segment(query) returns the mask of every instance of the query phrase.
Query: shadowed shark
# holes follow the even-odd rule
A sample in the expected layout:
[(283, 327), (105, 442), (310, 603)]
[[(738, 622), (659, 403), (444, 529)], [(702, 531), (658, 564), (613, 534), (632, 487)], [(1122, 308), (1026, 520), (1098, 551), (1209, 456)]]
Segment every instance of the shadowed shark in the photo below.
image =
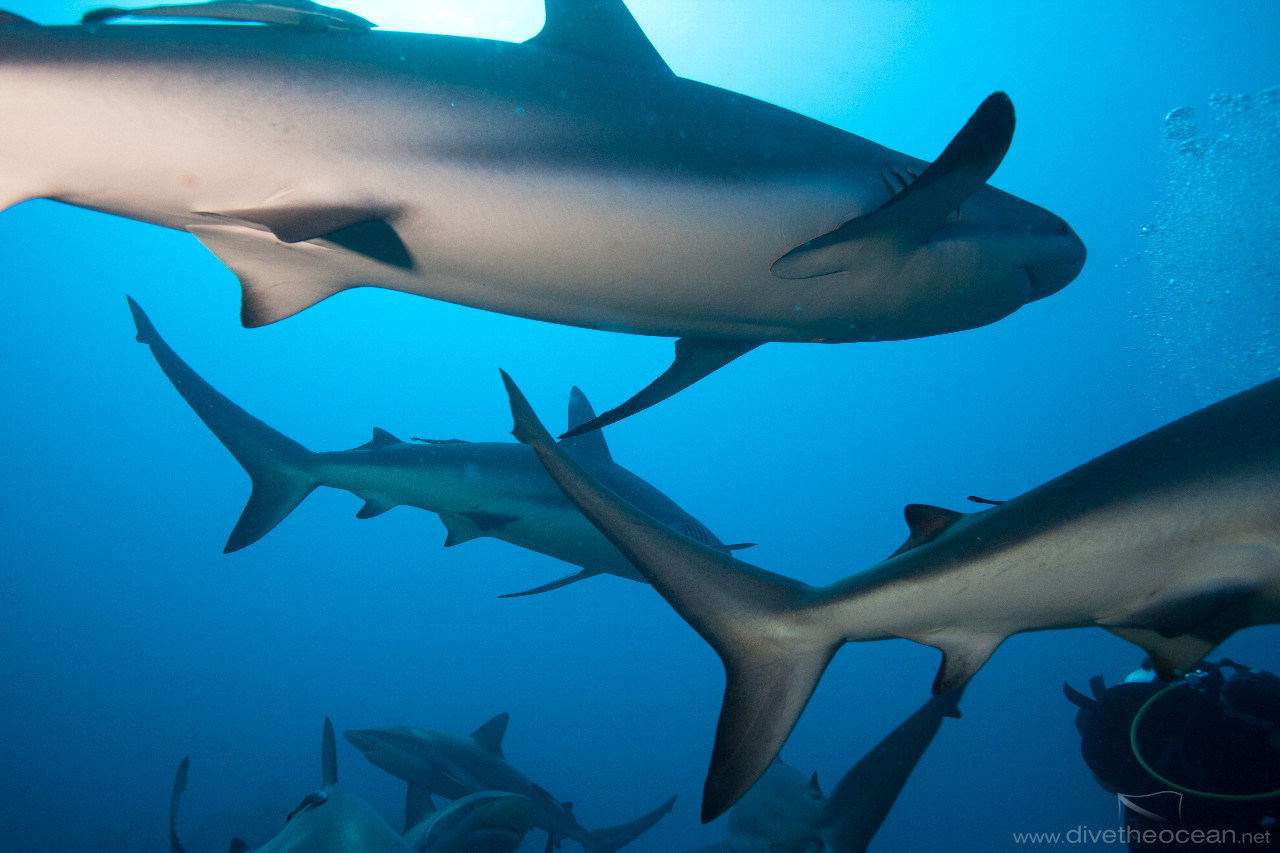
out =
[[(362, 798), (338, 787), (335, 740), (331, 723), (326, 717), (322, 740), (322, 787), (309, 795), (287, 819), (284, 828), (275, 836), (259, 847), (253, 849), (253, 853), (411, 853), (411, 848)], [(175, 825), (180, 795), (186, 786), (188, 760), (184, 758), (175, 777), (170, 810), (170, 853), (186, 853), (179, 841)], [(245, 842), (235, 839), (231, 846), (232, 853), (251, 850)]]
[(972, 514), (916, 504), (905, 508), (910, 537), (888, 560), (825, 587), (817, 587), (740, 562), (677, 536), (602, 487), (553, 442), (510, 377), (503, 373), (512, 404), (515, 437), (533, 447), (556, 483), (673, 607), (720, 655), (726, 671), (726, 689), (702, 805), (704, 821), (719, 815), (745, 793), (778, 754), (832, 657), (847, 642), (905, 638), (939, 649), (944, 657), (932, 688), (937, 695), (965, 685), (1004, 639), (1019, 632), (1098, 625), (1146, 650), (1163, 678), (1183, 672), (1239, 628), (1280, 621), (1280, 379), (1240, 393), (1142, 436), (1016, 498)]
[(569, 804), (559, 801), (507, 761), (500, 746), (510, 717), (505, 713), (495, 716), (469, 736), (415, 727), (394, 727), (348, 730), (343, 734), (371, 763), (407, 783), (406, 814), (413, 811), (433, 794), (453, 800), (479, 790), (505, 791), (523, 795), (533, 801), (537, 813), (533, 824), (548, 833), (548, 851), (566, 838), (581, 843), (586, 853), (611, 853), (629, 844), (672, 810), (674, 796), (651, 812), (625, 824), (594, 831), (588, 830), (577, 821)]
[[(0, 12), (0, 210), (31, 198), (46, 198), (192, 233), (237, 275), (243, 288), (242, 320), (249, 327), (277, 321), (347, 288), (376, 286), (516, 316), (593, 329), (678, 338), (673, 365), (649, 387), (574, 432), (596, 428), (655, 404), (765, 342), (867, 342), (925, 337), (985, 326), (1068, 285), (1084, 265), (1085, 247), (1066, 222), (1037, 206), (985, 184), (1008, 151), (1014, 128), (1013, 106), (1003, 92), (990, 95), (932, 164), (771, 104), (674, 75), (620, 0), (545, 0), (545, 27), (526, 43), (379, 31), (349, 13), (285, 1), (263, 4), (230, 2), (160, 7), (137, 15), (221, 19), (222, 23), (111, 23), (129, 15), (112, 9), (79, 26), (44, 26)], [(268, 25), (225, 25), (229, 18)]]
[[(460, 799), (441, 810), (432, 812), (430, 800), (421, 803), (401, 837), (361, 798), (338, 787), (335, 740), (331, 723), (326, 717), (322, 739), (322, 787), (307, 796), (287, 818), (284, 829), (252, 853), (514, 853), (531, 826), (534, 813), (532, 802), (524, 796), (502, 792), (480, 792)], [(186, 853), (176, 827), (180, 798), (186, 787), (190, 759), (184, 757), (176, 773), (171, 797), (169, 825), (170, 853)], [(230, 853), (247, 853), (249, 846), (239, 838), (232, 840)]]
[(863, 853), (884, 821), (921, 757), (930, 745), (944, 717), (960, 717), (957, 705), (963, 688), (931, 698), (852, 767), (837, 784), (829, 799), (823, 795), (815, 773), (807, 779), (797, 770), (777, 759), (729, 813), (729, 840), (688, 853)]
[[(163, 372), (194, 411), (244, 468), (253, 482), (250, 497), (224, 548), (227, 553), (249, 546), (270, 531), (319, 485), (350, 491), (366, 501), (356, 517), (371, 518), (402, 504), (437, 513), (448, 530), (445, 547), (488, 536), (582, 567), (579, 572), (511, 596), (540, 593), (604, 573), (644, 582), (638, 571), (564, 498), (528, 448), (516, 443), (472, 443), (454, 439), (407, 443), (376, 427), (370, 442), (347, 451), (312, 452), (244, 411), (203, 380), (163, 340), (143, 310), (130, 297), (129, 304), (137, 330), (137, 340), (148, 345)], [(602, 433), (594, 432), (564, 441), (566, 449), (603, 482), (654, 517), (712, 547), (736, 551), (747, 544), (727, 545), (657, 489), (614, 462)], [(575, 387), (569, 400), (569, 426), (588, 421), (594, 414), (585, 396)]]

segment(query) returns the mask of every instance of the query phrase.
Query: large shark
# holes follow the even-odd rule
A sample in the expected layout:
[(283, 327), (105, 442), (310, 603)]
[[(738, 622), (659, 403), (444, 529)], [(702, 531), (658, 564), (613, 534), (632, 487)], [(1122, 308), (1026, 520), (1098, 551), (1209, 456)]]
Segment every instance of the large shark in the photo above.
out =
[(580, 843), (587, 853), (612, 853), (632, 842), (672, 810), (674, 796), (653, 811), (627, 823), (593, 831), (580, 825), (569, 804), (559, 801), (507, 761), (501, 747), (509, 717), (504, 713), (495, 716), (469, 736), (417, 727), (393, 727), (347, 730), (343, 736), (375, 765), (407, 783), (406, 814), (417, 810), (421, 802), (433, 795), (455, 799), (476, 791), (493, 790), (520, 794), (532, 800), (536, 810), (534, 825), (548, 832), (548, 851), (566, 838)]
[(249, 327), (277, 321), (347, 288), (377, 286), (517, 316), (581, 327), (678, 338), (674, 364), (646, 390), (576, 431), (598, 427), (654, 404), (765, 342), (863, 342), (916, 338), (982, 327), (1062, 288), (1077, 276), (1085, 259), (1084, 245), (1064, 221), (1039, 207), (986, 185), (1011, 143), (1015, 116), (1008, 96), (993, 93), (931, 165), (786, 109), (674, 75), (620, 0), (546, 0), (543, 30), (522, 44), (450, 36), (374, 31), (364, 19), (313, 4), (276, 0), (158, 7), (138, 15), (221, 19), (219, 24), (111, 23), (128, 17), (113, 9), (77, 26), (44, 26), (0, 12), (0, 208), (41, 197), (190, 232), (237, 274), (243, 289), (242, 320)]
[[(604, 573), (644, 582), (628, 561), (564, 498), (529, 449), (517, 443), (469, 443), (457, 439), (405, 442), (376, 427), (370, 442), (347, 451), (312, 452), (244, 411), (203, 380), (167, 345), (138, 303), (128, 298), (140, 342), (147, 344), (166, 376), (190, 406), (250, 475), (252, 486), (250, 497), (224, 548), (227, 553), (244, 548), (268, 533), (319, 485), (350, 491), (366, 501), (356, 517), (371, 518), (402, 504), (437, 513), (447, 528), (446, 548), (486, 535), (581, 567), (581, 571), (511, 596), (539, 593)], [(614, 462), (601, 432), (564, 440), (566, 449), (595, 476), (649, 514), (711, 547), (734, 551), (747, 544), (726, 545), (697, 520), (648, 483)], [(594, 415), (585, 396), (575, 387), (569, 399), (569, 426), (585, 422)]]
[[(479, 792), (432, 813), (430, 800), (419, 803), (419, 809), (406, 816), (411, 823), (401, 837), (360, 797), (338, 787), (335, 738), (330, 720), (326, 718), (322, 736), (322, 787), (308, 795), (288, 817), (282, 831), (260, 847), (253, 849), (253, 853), (514, 853), (533, 823), (533, 803), (524, 796), (502, 792)], [(177, 769), (171, 796), (169, 824), (170, 853), (186, 853), (176, 828), (180, 797), (186, 789), (190, 758), (184, 758)], [(243, 840), (233, 839), (230, 853), (245, 853), (251, 849)]]
[(1280, 621), (1280, 379), (1245, 391), (1142, 436), (1018, 497), (973, 514), (916, 504), (905, 508), (910, 537), (889, 559), (823, 588), (743, 563), (673, 533), (601, 486), (551, 439), (510, 377), (503, 373), (512, 404), (515, 437), (531, 446), (563, 491), (719, 654), (726, 670), (725, 695), (703, 799), (703, 820), (718, 816), (744, 794), (777, 755), (835, 652), (847, 642), (905, 638), (937, 648), (944, 654), (933, 688), (936, 695), (961, 687), (980, 669), (1003, 640), (1017, 632), (1098, 625), (1145, 649), (1163, 678), (1183, 672), (1241, 627)]
[(844, 774), (828, 799), (823, 795), (815, 773), (807, 779), (800, 771), (776, 759), (746, 795), (729, 811), (729, 840), (689, 853), (863, 853), (881, 826), (923, 754), (931, 744), (944, 717), (957, 717), (962, 688), (931, 698)]

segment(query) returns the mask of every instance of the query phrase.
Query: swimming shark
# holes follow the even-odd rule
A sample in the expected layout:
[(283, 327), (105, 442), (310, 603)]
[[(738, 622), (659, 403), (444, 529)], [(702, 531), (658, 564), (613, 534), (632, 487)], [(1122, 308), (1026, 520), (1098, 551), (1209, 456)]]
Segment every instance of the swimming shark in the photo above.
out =
[[(223, 550), (228, 554), (252, 544), (275, 527), (318, 485), (350, 491), (366, 501), (356, 517), (369, 519), (402, 504), (437, 513), (447, 528), (446, 548), (486, 535), (582, 567), (578, 572), (508, 597), (540, 593), (604, 573), (644, 582), (628, 561), (564, 498), (529, 449), (517, 443), (472, 443), (454, 439), (405, 442), (376, 427), (370, 442), (347, 451), (312, 452), (241, 409), (205, 381), (182, 360), (163, 339), (141, 307), (128, 298), (139, 342), (147, 344), (161, 369), (182, 397), (251, 476), (251, 495)], [(564, 440), (567, 450), (604, 482), (648, 513), (697, 540), (727, 551), (750, 547), (747, 543), (728, 545), (650, 484), (615, 463), (601, 432)], [(588, 421), (594, 414), (585, 396), (575, 387), (569, 399), (569, 426)]]
[(835, 652), (847, 642), (906, 638), (941, 650), (943, 658), (932, 688), (937, 695), (965, 685), (1006, 637), (1027, 631), (1098, 625), (1143, 648), (1166, 680), (1183, 672), (1239, 628), (1280, 621), (1280, 380), (1273, 380), (1167, 424), (1020, 496), (971, 514), (918, 504), (905, 508), (910, 537), (889, 559), (821, 588), (747, 564), (673, 534), (603, 487), (553, 442), (516, 385), (504, 371), (517, 439), (532, 446), (556, 483), (720, 656), (726, 671), (726, 689), (703, 799), (703, 821), (716, 817), (745, 794), (777, 755)]
[[(331, 721), (326, 717), (322, 737), (322, 785), (318, 790), (309, 794), (287, 819), (283, 830), (258, 848), (252, 848), (253, 853), (411, 853), (411, 848), (362, 798), (338, 786), (335, 740)], [(175, 776), (170, 809), (170, 853), (186, 853), (179, 841), (175, 825), (180, 794), (185, 790), (189, 761), (184, 757)], [(237, 838), (231, 845), (232, 853), (251, 850), (245, 842)]]
[(862, 853), (878, 831), (919, 760), (927, 750), (945, 717), (959, 717), (958, 703), (963, 687), (931, 698), (854, 765), (840, 780), (829, 799), (822, 794), (816, 772), (809, 777), (776, 758), (759, 780), (728, 813), (730, 840), (688, 853)]
[(452, 800), (476, 791), (493, 790), (521, 794), (533, 801), (536, 812), (534, 825), (548, 833), (548, 851), (566, 838), (579, 842), (587, 853), (612, 853), (632, 842), (672, 810), (674, 796), (653, 811), (627, 823), (594, 831), (585, 829), (574, 816), (571, 805), (558, 800), (506, 760), (501, 745), (510, 715), (498, 714), (468, 736), (417, 727), (389, 727), (347, 730), (343, 736), (376, 766), (407, 783), (406, 812), (410, 813), (433, 794)]
[[(362, 798), (338, 787), (335, 739), (331, 722), (326, 717), (322, 738), (322, 787), (308, 795), (288, 817), (283, 830), (252, 853), (514, 853), (532, 824), (533, 805), (527, 797), (503, 792), (481, 792), (459, 800), (438, 811), (430, 812), (431, 802), (422, 803), (402, 838)], [(169, 828), (171, 853), (187, 853), (179, 839), (176, 824), (181, 794), (186, 790), (190, 757), (184, 757), (176, 773), (171, 797)], [(230, 853), (245, 853), (251, 849), (243, 840), (233, 839)]]
[(403, 837), (414, 853), (514, 853), (533, 824), (536, 814), (533, 802), (524, 796), (507, 792), (481, 791), (462, 797), (427, 815), (406, 830)]
[(674, 362), (654, 383), (613, 410), (575, 428), (575, 435), (615, 421), (664, 399), (766, 342), (868, 342), (924, 337), (982, 327), (1066, 286), (1082, 269), (1086, 248), (1062, 218), (986, 184), (1009, 148), (1015, 123), (1013, 105), (1003, 92), (989, 96), (934, 162), (927, 163), (777, 106), (674, 75), (620, 0), (545, 0), (545, 27), (525, 43), (377, 30), (340, 10), (279, 0), (166, 6), (128, 14), (114, 9), (74, 26), (45, 26), (0, 12), (0, 210), (28, 199), (45, 198), (191, 233), (235, 273), (243, 289), (241, 320), (249, 327), (278, 321), (350, 287), (376, 286), (505, 314), (592, 329), (677, 338)]

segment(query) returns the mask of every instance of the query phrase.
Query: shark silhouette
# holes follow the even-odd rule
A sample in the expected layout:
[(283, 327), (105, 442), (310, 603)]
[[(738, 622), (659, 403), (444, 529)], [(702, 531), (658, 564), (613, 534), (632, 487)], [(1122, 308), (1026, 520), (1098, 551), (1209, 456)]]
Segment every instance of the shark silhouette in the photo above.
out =
[(940, 649), (944, 656), (933, 687), (936, 695), (965, 685), (1006, 637), (1018, 632), (1097, 625), (1144, 648), (1165, 679), (1187, 670), (1238, 628), (1280, 621), (1280, 379), (1235, 395), (1119, 447), (1023, 495), (974, 514), (915, 504), (905, 508), (911, 536), (888, 560), (825, 587), (817, 587), (737, 561), (678, 536), (602, 487), (551, 440), (515, 383), (503, 372), (513, 409), (515, 437), (532, 446), (556, 483), (723, 659), (727, 684), (702, 806), (704, 821), (716, 817), (741, 797), (776, 757), (832, 657), (845, 642), (905, 638)]
[[(509, 597), (543, 592), (604, 573), (644, 582), (617, 550), (572, 506), (545, 473), (530, 450), (517, 443), (473, 443), (456, 440), (405, 442), (376, 427), (370, 442), (347, 451), (312, 452), (244, 411), (203, 380), (167, 345), (138, 303), (128, 298), (139, 342), (147, 344), (163, 372), (190, 406), (245, 469), (252, 481), (251, 496), (224, 549), (228, 553), (248, 546), (270, 531), (319, 485), (350, 491), (366, 501), (356, 517), (371, 518), (401, 504), (437, 513), (448, 529), (446, 548), (486, 535), (582, 567), (581, 571)], [(602, 434), (597, 432), (564, 441), (567, 449), (597, 477), (651, 515), (711, 547), (734, 551), (748, 544), (725, 545), (701, 523), (652, 486), (614, 462)], [(569, 403), (570, 427), (594, 415), (585, 396), (574, 387)]]
[(777, 759), (728, 814), (730, 840), (689, 853), (863, 853), (877, 832), (922, 756), (931, 744), (944, 717), (959, 717), (958, 703), (963, 687), (931, 698), (854, 765), (837, 784), (829, 799), (823, 795), (815, 773), (807, 779), (799, 771)]
[(406, 813), (413, 812), (433, 794), (453, 800), (479, 790), (505, 791), (525, 796), (533, 801), (536, 812), (534, 824), (548, 833), (548, 851), (567, 838), (579, 842), (587, 853), (612, 853), (632, 842), (672, 810), (674, 796), (653, 811), (627, 823), (593, 831), (580, 825), (569, 804), (559, 801), (507, 761), (500, 746), (510, 717), (502, 712), (468, 736), (417, 727), (393, 727), (347, 730), (343, 736), (376, 766), (407, 783)]
[[(266, 4), (227, 2), (93, 13), (80, 26), (44, 26), (0, 12), (0, 210), (38, 196), (192, 233), (237, 275), (243, 288), (242, 320), (249, 327), (277, 321), (349, 287), (376, 286), (527, 318), (595, 329), (678, 338), (673, 365), (652, 384), (615, 409), (576, 428), (581, 433), (649, 407), (765, 342), (863, 342), (916, 338), (982, 327), (1066, 286), (1083, 267), (1085, 247), (1065, 222), (1039, 207), (986, 185), (1011, 143), (1015, 114), (1006, 94), (992, 94), (931, 165), (777, 106), (674, 75), (620, 0), (547, 0), (544, 29), (522, 44), (450, 36), (373, 31), (370, 23), (340, 10), (282, 0)], [(220, 25), (110, 23), (131, 15), (222, 19)]]
[[(308, 795), (288, 817), (283, 830), (260, 847), (253, 849), (253, 853), (514, 853), (533, 822), (533, 804), (527, 797), (503, 792), (479, 792), (432, 813), (430, 800), (420, 804), (402, 838), (361, 798), (338, 787), (335, 739), (331, 722), (326, 717), (322, 738), (322, 788)], [(180, 797), (186, 789), (190, 758), (184, 758), (176, 771), (170, 805), (169, 832), (171, 853), (186, 853), (176, 828)], [(230, 853), (245, 853), (251, 849), (243, 840), (233, 839)]]

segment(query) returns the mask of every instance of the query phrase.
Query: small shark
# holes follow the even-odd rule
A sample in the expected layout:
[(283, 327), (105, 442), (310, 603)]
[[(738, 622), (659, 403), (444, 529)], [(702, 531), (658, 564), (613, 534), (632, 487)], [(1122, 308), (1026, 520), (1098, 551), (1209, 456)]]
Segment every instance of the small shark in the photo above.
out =
[(548, 851), (566, 838), (581, 843), (586, 853), (612, 853), (632, 842), (672, 810), (674, 796), (653, 811), (627, 823), (595, 831), (586, 830), (576, 819), (570, 804), (559, 801), (507, 761), (500, 746), (510, 717), (504, 713), (495, 716), (469, 736), (415, 727), (394, 727), (348, 730), (343, 735), (376, 766), (407, 783), (406, 814), (416, 812), (432, 794), (455, 800), (476, 791), (492, 790), (521, 794), (533, 801), (536, 811), (534, 825), (548, 833)]
[[(414, 851), (362, 798), (338, 787), (335, 740), (331, 721), (326, 717), (322, 740), (322, 787), (308, 795), (287, 819), (284, 827), (278, 834), (261, 846), (253, 849), (253, 853), (428, 853), (424, 850)], [(175, 827), (180, 794), (185, 790), (189, 761), (184, 757), (175, 776), (170, 809), (170, 853), (185, 853)], [(245, 842), (235, 838), (230, 846), (233, 853), (251, 850)]]
[(533, 824), (536, 814), (533, 802), (525, 796), (506, 792), (482, 791), (455, 800), (442, 809), (431, 813), (405, 831), (404, 839), (415, 853), (514, 853)]
[(823, 795), (815, 772), (807, 781), (801, 772), (777, 759), (728, 814), (730, 840), (688, 853), (863, 853), (881, 826), (905, 784), (937, 732), (944, 717), (960, 717), (957, 706), (963, 687), (931, 698), (852, 767), (838, 783), (829, 800)]
[(504, 372), (518, 439), (532, 446), (556, 483), (673, 607), (719, 653), (726, 671), (726, 689), (703, 799), (703, 820), (713, 819), (742, 797), (776, 757), (835, 652), (847, 642), (905, 638), (937, 648), (944, 656), (932, 689), (938, 695), (965, 685), (1005, 638), (1020, 632), (1097, 625), (1143, 648), (1165, 679), (1184, 671), (1239, 628), (1280, 621), (1280, 379), (1245, 391), (1142, 436), (1018, 497), (971, 514), (917, 504), (905, 508), (910, 537), (889, 559), (825, 587), (817, 587), (735, 560), (675, 534), (601, 486), (550, 438), (518, 388)]
[[(447, 528), (446, 548), (486, 535), (582, 567), (582, 571), (507, 597), (540, 593), (604, 573), (643, 582), (643, 578), (591, 524), (562, 496), (528, 448), (516, 443), (471, 443), (454, 439), (409, 443), (375, 427), (372, 441), (347, 451), (312, 452), (244, 411), (203, 380), (167, 345), (138, 303), (128, 298), (139, 342), (147, 344), (163, 372), (191, 407), (249, 474), (253, 485), (250, 498), (225, 547), (227, 553), (244, 548), (268, 533), (319, 485), (350, 491), (366, 501), (356, 517), (371, 518), (402, 504), (437, 513)], [(746, 544), (725, 545), (701, 523), (645, 481), (614, 463), (603, 435), (597, 432), (564, 441), (567, 450), (597, 477), (651, 515), (711, 547), (730, 551), (750, 546)], [(586, 397), (575, 387), (568, 402), (570, 427), (594, 416)]]
[(375, 30), (358, 16), (307, 2), (219, 2), (91, 13), (80, 26), (46, 26), (0, 11), (0, 210), (31, 198), (45, 198), (192, 233), (238, 276), (243, 291), (242, 322), (255, 326), (280, 320), (347, 288), (377, 286), (505, 314), (592, 329), (678, 338), (673, 365), (652, 384), (617, 408), (576, 428), (577, 434), (618, 420), (664, 399), (766, 342), (867, 342), (925, 337), (985, 326), (1068, 285), (1082, 270), (1086, 248), (1065, 221), (1033, 204), (986, 185), (1010, 146), (1015, 123), (1012, 102), (1001, 92), (987, 98), (935, 161), (929, 164), (786, 109), (674, 75), (620, 0), (545, 0), (545, 27), (525, 43)]

